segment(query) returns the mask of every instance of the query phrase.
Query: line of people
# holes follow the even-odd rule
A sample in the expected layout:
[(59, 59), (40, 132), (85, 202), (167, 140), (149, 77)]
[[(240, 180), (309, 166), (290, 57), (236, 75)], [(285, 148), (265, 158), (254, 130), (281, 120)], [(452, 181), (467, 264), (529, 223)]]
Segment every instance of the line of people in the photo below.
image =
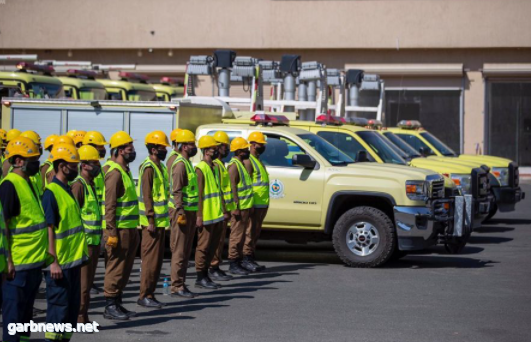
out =
[[(163, 131), (153, 131), (144, 138), (148, 156), (140, 165), (137, 186), (128, 167), (137, 157), (132, 137), (122, 130), (110, 137), (110, 156), (102, 166), (100, 162), (106, 155), (106, 140), (100, 132), (74, 131), (62, 136), (51, 135), (44, 140), (44, 148), (51, 153), (41, 167), (39, 161), (43, 151), (40, 135), (33, 131), (21, 132), (15, 129), (6, 132), (0, 129), (0, 144), (3, 148), (0, 195), (0, 272), (5, 273), (2, 284), (3, 341), (29, 341), (29, 332), (9, 335), (7, 329), (9, 323), (27, 323), (33, 318), (33, 307), (43, 276), (46, 284), (47, 323), (87, 323), (90, 298), (102, 243), (105, 249), (104, 318), (126, 321), (137, 314), (123, 307), (122, 295), (130, 277), (139, 244), (141, 257), (141, 275), (138, 305), (149, 308), (161, 308), (166, 305), (156, 299), (155, 293), (163, 262), (166, 230), (170, 229), (171, 267), (171, 296), (190, 299), (198, 296), (186, 287), (186, 274), (196, 232), (198, 237), (195, 253), (196, 287), (215, 290), (222, 286), (214, 281), (230, 281), (233, 275), (243, 275), (264, 270), (254, 259), (256, 245), (269, 204), (269, 177), (260, 157), (266, 147), (266, 140), (262, 132), (254, 132), (246, 139), (238, 137), (231, 141), (224, 131), (197, 139), (192, 131), (177, 129), (171, 132), (170, 141)], [(227, 228), (230, 232), (228, 251), (229, 267), (227, 274), (220, 268)], [(72, 333), (45, 333), (46, 341), (70, 341)], [(198, 146), (202, 153), (202, 160), (194, 167), (190, 161), (198, 152)], [(226, 167), (224, 160), (231, 151), (235, 154)], [(167, 161), (168, 147), (173, 147)]]

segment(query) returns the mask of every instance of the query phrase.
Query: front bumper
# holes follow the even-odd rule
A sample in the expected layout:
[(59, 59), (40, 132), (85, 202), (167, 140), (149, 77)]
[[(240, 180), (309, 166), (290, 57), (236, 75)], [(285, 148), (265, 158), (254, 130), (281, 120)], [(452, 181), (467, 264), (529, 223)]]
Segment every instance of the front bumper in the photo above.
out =
[(495, 204), (495, 197), (491, 195), (480, 199), (473, 199), (472, 207), (473, 213), (472, 225), (472, 229), (475, 230), (481, 227), (481, 225), (484, 220), (488, 216), (491, 209)]
[[(452, 236), (459, 237), (469, 234), (474, 226), (474, 205), (472, 196), (457, 196), (451, 199), (434, 200), (428, 207), (404, 207), (398, 206), (394, 207), (394, 215), (398, 240), (398, 249), (404, 251), (421, 250), (438, 243), (438, 239), (441, 234), (451, 234)], [(449, 210), (444, 209), (445, 204), (449, 204)]]
[(525, 193), (518, 187), (513, 188), (509, 186), (502, 186), (500, 187), (494, 187), (492, 188), (499, 211), (504, 212), (515, 211), (515, 204), (525, 198)]

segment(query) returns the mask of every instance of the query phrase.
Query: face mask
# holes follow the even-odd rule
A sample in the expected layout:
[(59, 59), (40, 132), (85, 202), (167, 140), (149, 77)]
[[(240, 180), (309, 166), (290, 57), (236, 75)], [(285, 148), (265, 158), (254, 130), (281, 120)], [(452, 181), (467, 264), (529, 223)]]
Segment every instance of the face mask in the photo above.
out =
[(267, 146), (263, 145), (261, 146), (260, 146), (256, 148), (256, 152), (260, 155), (264, 153), (266, 149), (266, 147)]
[(101, 149), (100, 151), (99, 149), (99, 156), (102, 160), (106, 155), (106, 151), (105, 149)]
[(72, 169), (68, 167), (66, 167), (68, 170), (68, 174), (65, 174), (67, 181), (70, 182), (74, 180), (78, 175), (78, 170), (76, 169)]
[(193, 147), (193, 148), (189, 150), (188, 155), (189, 153), (189, 157), (193, 157), (197, 154), (198, 150), (198, 148), (197, 147)]
[(214, 150), (216, 151), (213, 151), (213, 159), (217, 159), (218, 158), (220, 154), (218, 150)]
[(99, 175), (101, 171), (101, 167), (98, 165), (91, 165), (92, 167), (92, 169), (88, 171), (90, 176), (94, 178), (98, 176)]
[(245, 160), (249, 159), (250, 155), (250, 153), (251, 152), (247, 151), (243, 153), (242, 152), (241, 157), (244, 161)]
[(29, 176), (33, 176), (37, 174), (39, 170), (40, 162), (38, 161), (25, 161), (24, 165), (22, 166), (22, 170), (25, 174)]
[(229, 154), (229, 149), (225, 148), (222, 153), (222, 151), (220, 151), (220, 156), (223, 158), (227, 157)]
[(158, 150), (157, 156), (159, 160), (164, 161), (166, 158), (167, 154), (167, 150)]
[(128, 163), (132, 163), (136, 158), (136, 152), (132, 152), (128, 153), (125, 153), (123, 156), (126, 162)]

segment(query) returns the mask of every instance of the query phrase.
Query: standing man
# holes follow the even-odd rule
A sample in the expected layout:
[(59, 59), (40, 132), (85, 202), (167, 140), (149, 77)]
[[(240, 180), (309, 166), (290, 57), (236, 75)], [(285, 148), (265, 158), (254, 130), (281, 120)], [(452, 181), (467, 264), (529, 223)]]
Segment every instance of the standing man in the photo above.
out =
[[(44, 187), (46, 183), (46, 175), (49, 168), (51, 167), (52, 163), (48, 159), (41, 165), (40, 170), (42, 189), (42, 191), (44, 191)], [(52, 134), (45, 139), (44, 146), (44, 150), (51, 152), (54, 143), (57, 139), (59, 136)]]
[[(230, 180), (229, 174), (223, 160), (225, 158), (229, 155), (230, 143), (229, 136), (223, 131), (219, 131), (214, 134), (214, 138), (217, 143), (219, 143), (219, 155), (214, 161), (214, 165), (215, 175), (219, 185), (220, 185), (224, 200), (226, 213), (224, 213), (225, 217), (230, 217), (229, 213), (236, 208), (235, 204), (232, 197)], [(222, 224), (222, 230), (219, 243), (210, 265), (209, 272), (209, 276), (212, 280), (219, 281), (228, 281), (234, 278), (223, 271), (219, 267), (222, 262), (222, 255), (224, 247), (226, 234), (229, 220), (224, 220)]]
[[(48, 157), (48, 159), (44, 164), (41, 170), (41, 172), (44, 182), (44, 187), (50, 183), (51, 183), (53, 179), (55, 176), (55, 172), (51, 162)], [(53, 146), (61, 144), (66, 144), (75, 145), (73, 140), (67, 135), (63, 135), (56, 138), (53, 142)], [(45, 166), (48, 165), (48, 167)]]
[(100, 205), (97, 195), (94, 181), (97, 176), (101, 174), (101, 168), (99, 160), (99, 153), (94, 147), (86, 145), (79, 148), (78, 152), (80, 156), (80, 174), (71, 186), (73, 195), (77, 202), (81, 210), (81, 218), (88, 247), (88, 252), (89, 262), (82, 266), (81, 271), (81, 303), (78, 318), (78, 323), (89, 323), (88, 311), (90, 300), (90, 294), (98, 262), (102, 232)]
[(242, 267), (251, 272), (263, 271), (265, 267), (256, 263), (254, 257), (256, 248), (256, 244), (261, 232), (263, 222), (268, 210), (269, 204), (269, 176), (264, 165), (260, 159), (260, 155), (264, 153), (266, 148), (266, 139), (262, 132), (255, 131), (250, 134), (248, 140), (250, 144), (250, 158), (244, 162), (249, 174), (252, 176), (253, 202), (253, 209), (250, 217), (250, 221), (246, 230), (246, 236), (244, 246), (244, 259), (242, 263)]
[(218, 144), (212, 136), (204, 136), (199, 139), (198, 145), (203, 154), (203, 159), (196, 167), (196, 171), (198, 186), (198, 209), (196, 221), (196, 226), (198, 230), (198, 238), (195, 256), (195, 265), (197, 274), (196, 287), (210, 289), (216, 289), (222, 286), (213, 282), (208, 275), (208, 269), (219, 244), (224, 218), (224, 211), (222, 194), (214, 173), (214, 160), (218, 158)]
[(168, 162), (168, 167), (170, 174), (171, 197), (170, 208), (173, 208), (171, 219), (171, 236), (170, 247), (172, 252), (171, 265), (172, 296), (190, 299), (195, 297), (195, 294), (189, 291), (185, 283), (187, 270), (196, 228), (196, 213), (198, 209), (198, 187), (196, 173), (189, 159), (197, 154), (197, 148), (195, 142), (195, 134), (188, 130), (182, 130), (176, 133), (175, 139), (177, 154), (175, 158), (170, 158)]
[(78, 130), (78, 132), (77, 130), (72, 138), (74, 141), (76, 148), (77, 148), (81, 147), (85, 136), (87, 132), (86, 131)]
[(249, 225), (250, 215), (253, 205), (253, 194), (251, 177), (243, 164), (250, 158), (249, 144), (243, 137), (236, 137), (231, 143), (231, 152), (234, 152), (234, 156), (230, 161), (228, 169), (231, 185), (231, 195), (235, 207), (231, 210), (231, 225), (228, 255), (230, 262), (230, 267), (229, 272), (236, 275), (247, 275), (248, 271), (242, 267), (244, 242), (246, 237), (246, 230)]
[(139, 208), (135, 185), (128, 165), (135, 160), (136, 154), (132, 139), (127, 132), (119, 131), (111, 137), (110, 142), (115, 158), (105, 176), (105, 214), (106, 228), (104, 232), (104, 238), (106, 245), (107, 263), (104, 284), (104, 295), (106, 299), (106, 305), (103, 317), (110, 319), (125, 320), (137, 314), (122, 307), (122, 293), (129, 280), (139, 242), (137, 228), (139, 224)]
[(7, 275), (2, 287), (3, 297), (2, 309), (3, 321), (3, 341), (20, 341), (29, 340), (30, 333), (18, 333), (12, 336), (8, 332), (8, 326), (12, 323), (29, 323), (33, 318), (33, 307), (36, 295), (42, 279), (42, 268), (52, 263), (48, 253), (48, 237), (45, 217), (38, 192), (31, 183), (29, 177), (36, 174), (39, 169), (39, 154), (37, 146), (28, 138), (20, 137), (12, 140), (6, 149), (5, 156), (15, 168), (0, 182), (0, 199), (7, 228), (6, 232), (7, 244)]
[(167, 169), (163, 162), (166, 158), (167, 152), (166, 148), (170, 146), (166, 134), (161, 131), (153, 131), (146, 136), (145, 142), (149, 155), (140, 166), (139, 177), (139, 183), (137, 187), (137, 194), (139, 199), (140, 223), (142, 228), (141, 251), (141, 268), (140, 293), (137, 304), (144, 307), (153, 308), (160, 308), (166, 305), (155, 299), (155, 293), (162, 266), (165, 243), (165, 230), (170, 226), (168, 205), (169, 197), (169, 182)]
[[(11, 129), (6, 133), (6, 137), (5, 142), (7, 144), (14, 139), (20, 136), (22, 132), (20, 130), (16, 129)], [(8, 158), (5, 155), (2, 161), (2, 178), (6, 177), (9, 172), (11, 165)]]
[[(88, 259), (87, 243), (82, 223), (80, 209), (71, 191), (69, 184), (77, 178), (80, 158), (75, 146), (67, 144), (56, 144), (52, 150), (50, 156), (56, 176), (46, 187), (43, 196), (43, 207), (48, 227), (48, 251), (55, 260), (45, 272), (47, 305), (47, 313), (46, 322), (68, 324), (76, 326), (80, 305), (81, 277), (81, 267)], [(70, 341), (73, 333), (45, 332), (45, 341)]]
[[(34, 131), (26, 131), (20, 134), (20, 136), (28, 138), (34, 142), (37, 146), (39, 151), (39, 157), (43, 154), (43, 150), (41, 142), (41, 137)], [(35, 188), (39, 190), (39, 196), (43, 196), (44, 187), (42, 181), (42, 177), (39, 170), (39, 172), (35, 175), (30, 177), (31, 182), (32, 182), (35, 187)], [(13, 168), (11, 167), (10, 171)]]

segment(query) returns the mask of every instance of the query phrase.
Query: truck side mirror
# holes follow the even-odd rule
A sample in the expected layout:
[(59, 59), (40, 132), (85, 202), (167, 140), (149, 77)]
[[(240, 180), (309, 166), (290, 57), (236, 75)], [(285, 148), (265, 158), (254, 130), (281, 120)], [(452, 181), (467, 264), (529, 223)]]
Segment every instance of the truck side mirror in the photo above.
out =
[(368, 159), (367, 152), (362, 150), (360, 151), (358, 151), (356, 155), (356, 162), (369, 162), (369, 157)]
[(316, 161), (314, 160), (309, 156), (305, 154), (297, 154), (292, 156), (292, 165), (297, 166), (301, 166), (305, 168), (306, 169), (314, 169), (316, 165)]

